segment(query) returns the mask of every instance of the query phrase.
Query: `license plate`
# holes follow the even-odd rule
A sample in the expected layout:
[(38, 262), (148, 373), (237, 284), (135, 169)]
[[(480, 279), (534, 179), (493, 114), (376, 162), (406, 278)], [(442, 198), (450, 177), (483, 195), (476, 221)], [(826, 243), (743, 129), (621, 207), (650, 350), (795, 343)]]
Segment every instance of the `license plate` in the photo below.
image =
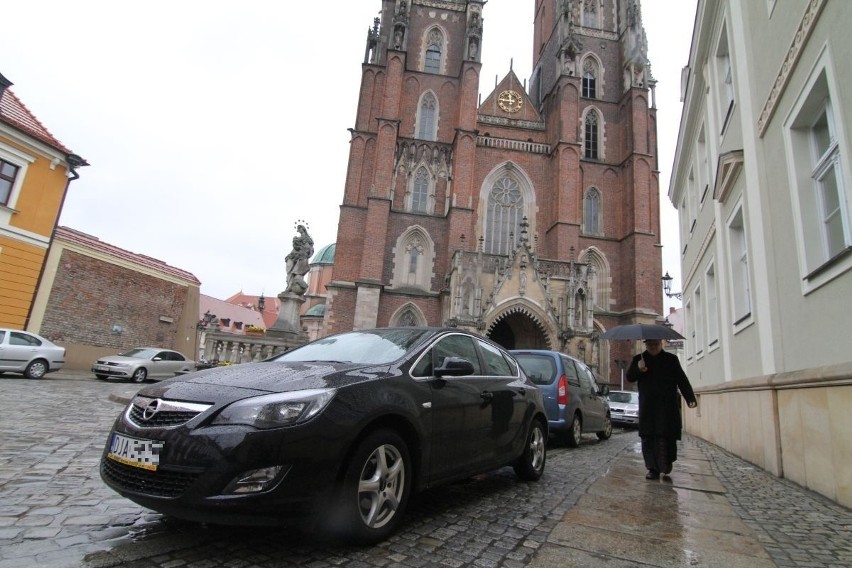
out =
[(97, 365), (94, 367), (98, 370), (108, 371), (110, 367), (102, 365)]
[(130, 466), (142, 468), (151, 471), (156, 471), (159, 464), (159, 456), (161, 451), (164, 446), (164, 442), (137, 439), (114, 433), (107, 456), (110, 459)]

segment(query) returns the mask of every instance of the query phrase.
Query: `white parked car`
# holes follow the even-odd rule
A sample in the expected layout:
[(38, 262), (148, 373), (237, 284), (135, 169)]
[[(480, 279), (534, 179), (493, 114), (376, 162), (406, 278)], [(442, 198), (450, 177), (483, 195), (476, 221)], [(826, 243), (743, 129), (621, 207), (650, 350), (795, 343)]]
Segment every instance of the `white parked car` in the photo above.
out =
[(610, 391), (608, 396), (613, 425), (638, 427), (639, 421), (638, 410), (639, 412), (639, 396), (638, 392), (632, 391)]
[(32, 379), (42, 378), (46, 374), (60, 369), (64, 366), (65, 349), (36, 334), (19, 330), (0, 328), (0, 374), (7, 372), (21, 373), (26, 377)]
[(127, 379), (139, 384), (147, 379), (161, 379), (168, 378), (195, 370), (195, 362), (186, 358), (183, 354), (176, 351), (152, 347), (133, 348), (117, 355), (107, 356), (98, 359), (92, 366), (92, 371), (98, 379), (105, 379), (111, 377)]

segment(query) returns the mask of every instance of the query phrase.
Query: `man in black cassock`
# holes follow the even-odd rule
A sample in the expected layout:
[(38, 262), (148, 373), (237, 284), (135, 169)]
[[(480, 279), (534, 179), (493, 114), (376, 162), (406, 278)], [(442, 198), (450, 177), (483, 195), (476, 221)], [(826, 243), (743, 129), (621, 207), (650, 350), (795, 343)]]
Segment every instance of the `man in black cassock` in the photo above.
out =
[(643, 456), (648, 472), (645, 479), (659, 479), (661, 473), (667, 476), (672, 471), (672, 464), (677, 458), (677, 449), (676, 442), (681, 439), (682, 423), (680, 409), (680, 399), (681, 395), (685, 398), (689, 407), (694, 409), (698, 404), (692, 387), (676, 355), (663, 350), (661, 341), (650, 339), (644, 341), (646, 350), (633, 357), (626, 376), (629, 382), (638, 382), (639, 402), (639, 434), (641, 438)]

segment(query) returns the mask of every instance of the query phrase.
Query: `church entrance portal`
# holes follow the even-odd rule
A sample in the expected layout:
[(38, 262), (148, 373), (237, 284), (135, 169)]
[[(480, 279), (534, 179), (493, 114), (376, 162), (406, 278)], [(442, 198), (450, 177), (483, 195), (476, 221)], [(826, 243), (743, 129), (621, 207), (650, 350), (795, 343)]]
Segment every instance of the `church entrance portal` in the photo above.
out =
[(524, 314), (513, 313), (500, 320), (492, 329), (488, 336), (492, 340), (507, 349), (550, 349), (545, 334), (533, 320)]

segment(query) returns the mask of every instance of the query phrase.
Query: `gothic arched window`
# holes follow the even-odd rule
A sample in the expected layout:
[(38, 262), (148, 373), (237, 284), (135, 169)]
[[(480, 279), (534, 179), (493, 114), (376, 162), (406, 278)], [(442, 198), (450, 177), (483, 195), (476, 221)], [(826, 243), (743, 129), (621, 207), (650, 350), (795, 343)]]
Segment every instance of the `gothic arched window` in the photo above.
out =
[(503, 176), (493, 184), (488, 196), (486, 229), (485, 233), (485, 253), (508, 255), (514, 248), (520, 236), (520, 224), (524, 215), (524, 201), (520, 186), (517, 181), (507, 176)]
[(584, 157), (588, 159), (598, 159), (598, 139), (599, 135), (598, 126), (598, 116), (596, 112), (592, 110), (587, 113), (585, 120), (584, 154)]
[(422, 166), (415, 172), (412, 190), (411, 205), (411, 211), (419, 213), (429, 213), (429, 174), (425, 167)]
[(443, 34), (437, 29), (432, 29), (429, 33), (426, 45), (423, 70), (428, 73), (440, 73), (441, 67), (441, 60), (443, 48)]
[(600, 193), (594, 186), (587, 191), (584, 199), (583, 228), (585, 234), (596, 235), (601, 233), (601, 198)]
[(424, 140), (435, 141), (437, 132), (436, 124), (437, 106), (437, 99), (431, 92), (427, 92), (423, 96), (420, 103), (418, 121), (417, 138)]
[(596, 62), (590, 57), (585, 60), (583, 68), (582, 89), (582, 96), (586, 98), (597, 98), (597, 89), (596, 84), (598, 72)]

